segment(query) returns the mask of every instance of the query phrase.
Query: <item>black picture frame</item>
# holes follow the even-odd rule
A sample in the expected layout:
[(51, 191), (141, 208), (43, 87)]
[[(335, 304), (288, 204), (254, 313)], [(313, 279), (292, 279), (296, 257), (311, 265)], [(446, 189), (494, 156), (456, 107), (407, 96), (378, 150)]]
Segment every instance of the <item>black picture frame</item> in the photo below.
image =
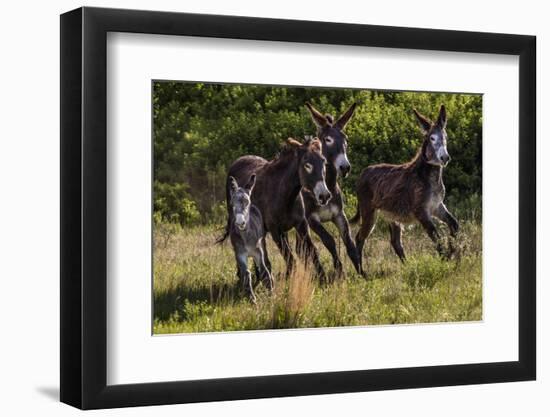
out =
[[(272, 19), (95, 8), (84, 7), (61, 15), (61, 310), (61, 401), (79, 408), (86, 409), (337, 393), (532, 380), (536, 378), (536, 77), (536, 38), (531, 36)], [(519, 361), (505, 362), (265, 376), (107, 386), (107, 310), (107, 179), (106, 42), (108, 32), (120, 32), (363, 46), (515, 55), (519, 56), (519, 295)]]

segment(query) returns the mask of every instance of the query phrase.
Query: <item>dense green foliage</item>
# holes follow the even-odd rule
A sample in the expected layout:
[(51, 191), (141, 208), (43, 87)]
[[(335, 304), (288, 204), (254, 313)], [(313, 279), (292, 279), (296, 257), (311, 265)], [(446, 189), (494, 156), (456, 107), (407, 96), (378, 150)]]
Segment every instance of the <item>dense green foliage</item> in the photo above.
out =
[(460, 203), (467, 197), (476, 207), (480, 200), (482, 181), (482, 97), (478, 95), (371, 91), (367, 90), (304, 88), (236, 85), (216, 85), (174, 82), (155, 82), (153, 95), (154, 139), (154, 206), (156, 219), (187, 225), (202, 223), (222, 223), (224, 214), (225, 176), (229, 166), (239, 155), (254, 154), (270, 159), (277, 153), (284, 139), (288, 137), (301, 138), (315, 133), (315, 128), (304, 105), (309, 100), (321, 111), (338, 116), (355, 100), (358, 104), (355, 115), (346, 129), (349, 140), (348, 155), (352, 165), (352, 173), (342, 184), (347, 195), (353, 198), (355, 182), (361, 170), (371, 164), (380, 162), (401, 163), (413, 158), (422, 138), (411, 110), (414, 106), (422, 113), (435, 118), (440, 104), (446, 104), (448, 117), (448, 147), (452, 160), (445, 172), (445, 183), (451, 200)]

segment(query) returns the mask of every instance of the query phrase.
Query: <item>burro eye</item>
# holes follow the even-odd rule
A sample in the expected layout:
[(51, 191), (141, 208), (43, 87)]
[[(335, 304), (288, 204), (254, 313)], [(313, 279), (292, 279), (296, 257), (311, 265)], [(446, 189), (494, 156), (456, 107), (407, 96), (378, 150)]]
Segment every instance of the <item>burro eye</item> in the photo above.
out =
[(331, 145), (334, 143), (334, 139), (330, 136), (327, 136), (325, 140), (325, 143), (330, 146)]
[(313, 170), (313, 165), (311, 163), (307, 162), (304, 165), (304, 169), (309, 173), (311, 173)]
[(437, 139), (438, 138), (434, 135), (433, 134), (430, 138), (432, 142), (435, 142)]

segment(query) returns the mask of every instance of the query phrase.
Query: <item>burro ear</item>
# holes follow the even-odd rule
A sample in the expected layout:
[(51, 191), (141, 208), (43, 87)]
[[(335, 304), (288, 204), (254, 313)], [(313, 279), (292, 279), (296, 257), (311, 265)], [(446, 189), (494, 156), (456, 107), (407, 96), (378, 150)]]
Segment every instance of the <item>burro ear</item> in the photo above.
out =
[(229, 179), (229, 183), (230, 195), (232, 196), (238, 189), (238, 184), (236, 180), (233, 176), (230, 176)]
[(307, 102), (306, 101), (305, 105), (307, 109), (308, 109), (313, 121), (318, 128), (322, 128), (328, 125), (329, 123), (325, 116), (321, 114), (318, 110), (313, 107), (311, 103)]
[(354, 102), (346, 111), (344, 114), (342, 114), (335, 124), (335, 126), (341, 130), (343, 130), (353, 116), (357, 103)]
[(287, 137), (286, 144), (289, 146), (295, 148), (300, 148), (303, 146), (300, 142), (293, 138), (289, 137), (288, 139)]
[(423, 133), (427, 133), (430, 129), (432, 125), (432, 122), (426, 117), (419, 113), (416, 109), (417, 108), (413, 108), (413, 111), (416, 117), (423, 132)]
[(315, 137), (315, 138), (309, 141), (308, 142), (309, 149), (310, 149), (315, 152), (322, 153), (322, 143), (319, 138)]
[(255, 184), (256, 180), (256, 174), (252, 174), (249, 180), (245, 186), (244, 187), (245, 190), (249, 193), (251, 192)]
[(441, 105), (438, 118), (437, 121), (438, 126), (443, 129), (446, 127), (447, 122), (447, 118), (446, 109), (444, 105)]

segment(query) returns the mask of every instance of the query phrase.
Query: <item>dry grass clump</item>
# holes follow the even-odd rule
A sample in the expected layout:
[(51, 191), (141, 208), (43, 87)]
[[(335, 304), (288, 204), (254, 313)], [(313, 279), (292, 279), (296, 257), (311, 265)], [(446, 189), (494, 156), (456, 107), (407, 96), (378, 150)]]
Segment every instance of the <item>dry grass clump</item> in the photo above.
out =
[(274, 291), (271, 309), (272, 313), (272, 323), (271, 327), (275, 329), (280, 328), (293, 328), (298, 326), (308, 307), (313, 297), (315, 288), (314, 279), (311, 269), (302, 262), (298, 262), (288, 279), (279, 280)]

